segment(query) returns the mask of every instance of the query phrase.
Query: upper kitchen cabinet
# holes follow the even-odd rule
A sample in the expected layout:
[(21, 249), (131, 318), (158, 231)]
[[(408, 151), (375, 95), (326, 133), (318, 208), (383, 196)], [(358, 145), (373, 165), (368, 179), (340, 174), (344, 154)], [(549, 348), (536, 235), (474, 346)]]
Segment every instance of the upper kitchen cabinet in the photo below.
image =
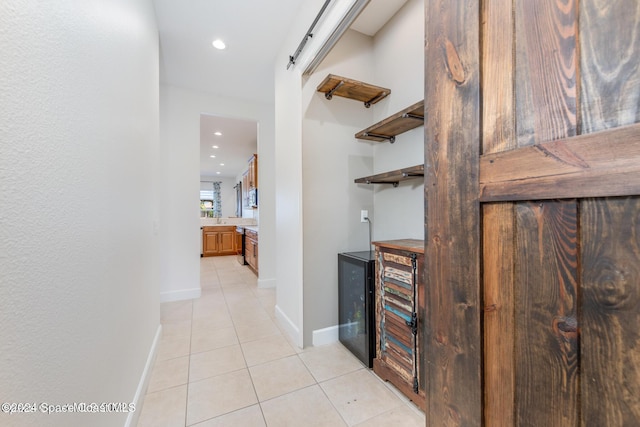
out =
[(242, 182), (243, 202), (243, 206), (248, 207), (257, 208), (257, 199), (258, 177), (258, 165), (257, 154), (253, 154), (248, 163), (248, 169), (243, 173)]
[(249, 160), (248, 176), (248, 180), (249, 189), (258, 189), (258, 165), (257, 154), (253, 154), (253, 155)]

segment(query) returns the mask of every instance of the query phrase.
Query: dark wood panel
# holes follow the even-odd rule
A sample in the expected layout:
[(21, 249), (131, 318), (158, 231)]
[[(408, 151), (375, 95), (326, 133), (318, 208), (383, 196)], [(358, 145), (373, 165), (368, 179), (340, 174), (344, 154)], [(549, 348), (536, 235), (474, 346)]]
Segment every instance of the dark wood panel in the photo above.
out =
[(549, 199), (555, 198), (619, 196), (640, 194), (640, 125), (636, 124), (600, 132), (547, 142), (499, 153), (490, 153), (481, 157), (480, 170), (480, 188), (482, 201), (495, 201)]
[(640, 69), (639, 65), (640, 47), (640, 2), (633, 0), (621, 0), (601, 1), (589, 0), (580, 2), (581, 90), (581, 125), (582, 134), (640, 122)]
[[(584, 378), (582, 382), (582, 425), (597, 425), (618, 426), (637, 425), (640, 418), (640, 337), (637, 326), (640, 322), (640, 252), (638, 248), (640, 232), (640, 197), (625, 198), (587, 199), (581, 203), (581, 228), (583, 293), (583, 314), (581, 330), (581, 368)], [(590, 1), (581, 2), (580, 26), (581, 60), (581, 90), (582, 132), (587, 133), (640, 122), (640, 9), (640, 3), (632, 0), (618, 0), (605, 3)]]
[(577, 204), (573, 201), (523, 202), (517, 206), (516, 264), (516, 391), (517, 399), (516, 424), (536, 426), (576, 426), (579, 418), (579, 403), (577, 293)]
[(582, 354), (581, 369), (584, 376), (583, 387), (583, 425), (614, 426), (627, 426), (636, 425), (640, 419), (640, 302), (640, 205), (638, 197), (584, 202), (590, 205), (583, 210), (581, 220), (583, 298), (582, 339)]
[[(514, 353), (515, 335), (514, 312), (514, 208), (513, 203), (483, 204), (483, 250), (484, 332), (484, 426), (513, 426), (515, 410), (515, 374)], [(499, 152), (515, 148), (514, 77), (514, 21), (512, 0), (487, 0), (482, 3), (482, 38), (483, 42), (482, 57), (483, 74), (482, 78), (483, 106), (482, 153)]]
[(479, 7), (476, 3), (454, 2), (447, 0), (426, 0), (425, 5), (426, 16), (425, 29), (426, 42), (425, 73), (425, 192), (429, 195), (426, 208), (425, 253), (426, 269), (425, 273), (426, 325), (426, 339), (422, 346), (426, 352), (427, 382), (427, 425), (450, 426), (480, 426), (482, 422), (482, 385), (481, 378), (482, 354), (480, 328), (479, 208), (478, 197), (478, 160), (480, 133)]
[(564, 138), (577, 134), (577, 81), (576, 77), (577, 59), (576, 41), (577, 31), (577, 1), (568, 0), (519, 0), (515, 2), (516, 34), (516, 74), (515, 78), (518, 146), (522, 146)]
[[(524, 202), (516, 205), (515, 302), (516, 341), (515, 346), (515, 365), (516, 425), (576, 426), (580, 417), (579, 396), (579, 368), (577, 286), (577, 202), (567, 201)], [(520, 0), (515, 2), (516, 73), (515, 78), (518, 147), (522, 147), (575, 136), (577, 132), (578, 99), (577, 82), (578, 49), (576, 45), (578, 1), (546, 0), (534, 1)]]

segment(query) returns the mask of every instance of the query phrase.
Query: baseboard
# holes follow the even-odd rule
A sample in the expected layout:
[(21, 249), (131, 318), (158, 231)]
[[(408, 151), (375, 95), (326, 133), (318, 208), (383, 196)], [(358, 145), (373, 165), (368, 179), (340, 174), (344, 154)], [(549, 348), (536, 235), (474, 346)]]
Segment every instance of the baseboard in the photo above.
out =
[(275, 288), (276, 286), (276, 279), (258, 279), (257, 286), (258, 288), (262, 289), (271, 288)]
[(303, 343), (302, 338), (300, 332), (298, 328), (282, 310), (281, 310), (277, 304), (275, 307), (275, 312), (276, 318), (284, 330), (292, 340), (298, 347), (303, 348)]
[(135, 406), (136, 410), (132, 412), (129, 412), (125, 423), (125, 427), (134, 427), (137, 425), (147, 389), (156, 357), (159, 343), (162, 331), (162, 326), (159, 324), (149, 352), (145, 366), (132, 402)]
[(329, 327), (312, 331), (312, 344), (314, 347), (334, 343), (339, 340), (339, 325)]
[(184, 290), (176, 291), (160, 292), (160, 303), (178, 301), (192, 299), (198, 299), (201, 295), (201, 288), (193, 288)]

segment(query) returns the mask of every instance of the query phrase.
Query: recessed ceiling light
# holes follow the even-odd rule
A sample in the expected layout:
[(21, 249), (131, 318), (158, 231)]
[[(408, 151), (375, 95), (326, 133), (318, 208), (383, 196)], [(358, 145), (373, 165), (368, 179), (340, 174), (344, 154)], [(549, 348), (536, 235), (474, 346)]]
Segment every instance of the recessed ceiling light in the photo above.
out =
[(214, 155), (209, 156), (212, 158), (216, 158), (216, 156)]
[(224, 166), (224, 163), (220, 163), (220, 166)]
[(222, 133), (218, 131), (213, 134), (217, 136), (222, 136)]
[(226, 47), (225, 43), (221, 40), (219, 39), (217, 39), (213, 41), (212, 44), (216, 49), (222, 50), (226, 48)]
[(216, 174), (220, 174), (222, 173), (218, 171), (217, 173), (216, 171)]
[(212, 148), (216, 149), (220, 148), (216, 145), (212, 146)]

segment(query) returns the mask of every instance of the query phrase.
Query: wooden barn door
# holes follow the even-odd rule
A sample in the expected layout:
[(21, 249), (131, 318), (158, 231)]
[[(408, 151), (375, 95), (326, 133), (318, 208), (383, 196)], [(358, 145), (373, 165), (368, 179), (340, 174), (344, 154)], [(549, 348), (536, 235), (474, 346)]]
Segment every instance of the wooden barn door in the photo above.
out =
[(425, 208), (426, 307), (427, 425), (503, 426), (640, 426), (640, 141), (640, 1), (629, 0), (426, 0), (425, 67)]

